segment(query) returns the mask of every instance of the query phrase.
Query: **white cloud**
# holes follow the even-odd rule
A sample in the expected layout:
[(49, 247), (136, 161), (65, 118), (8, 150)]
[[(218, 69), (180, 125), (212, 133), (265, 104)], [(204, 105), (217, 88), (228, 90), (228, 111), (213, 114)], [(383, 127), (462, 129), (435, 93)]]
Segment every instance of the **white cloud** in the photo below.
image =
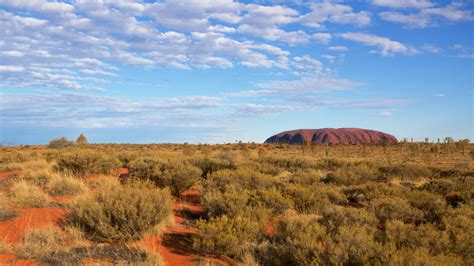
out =
[(408, 28), (424, 28), (436, 25), (443, 20), (450, 22), (454, 22), (467, 21), (473, 20), (474, 18), (470, 10), (462, 10), (463, 6), (462, 3), (454, 2), (450, 4), (443, 7), (433, 7), (421, 9), (418, 13), (414, 13), (406, 14), (403, 13), (390, 11), (386, 12), (382, 12), (378, 15), (384, 20), (405, 25)]
[(472, 14), (470, 10), (460, 10), (462, 9), (459, 9), (463, 7), (462, 3), (454, 2), (444, 7), (439, 7), (426, 9), (422, 11), (423, 13), (442, 17), (448, 20), (456, 22), (457, 21), (463, 21), (472, 20), (473, 18)]
[(392, 55), (396, 53), (406, 54), (409, 55), (419, 53), (416, 49), (405, 45), (397, 41), (390, 40), (389, 38), (379, 36), (367, 33), (363, 33), (359, 32), (357, 33), (351, 32), (347, 33), (339, 34), (339, 36), (347, 40), (358, 42), (364, 45), (369, 46), (376, 47), (377, 50), (370, 51), (385, 56)]
[(379, 6), (394, 8), (414, 8), (421, 9), (430, 7), (435, 6), (433, 2), (429, 0), (372, 0), (372, 4)]
[(316, 33), (311, 36), (312, 39), (317, 41), (321, 43), (328, 44), (332, 37), (333, 36), (329, 33)]
[(430, 25), (431, 21), (431, 19), (429, 15), (418, 13), (420, 14), (408, 14), (406, 15), (398, 12), (394, 12), (388, 11), (390, 12), (381, 12), (379, 15), (382, 19), (388, 21), (403, 24), (407, 27), (410, 28), (424, 28)]
[(332, 55), (327, 54), (323, 54), (325, 55), (320, 56), (326, 59), (330, 62), (332, 63), (332, 61), (333, 63), (336, 57)]
[(341, 52), (345, 52), (349, 49), (347, 47), (343, 46), (332, 46), (328, 48), (329, 50), (334, 51)]
[(65, 13), (74, 11), (74, 6), (70, 4), (61, 2), (52, 2), (44, 0), (25, 1), (17, 0), (0, 0), (0, 5), (12, 8), (27, 10), (33, 12), (57, 13)]
[(24, 53), (19, 51), (17, 51), (11, 50), (13, 51), (6, 51), (2, 52), (2, 54), (7, 56), (14, 57), (20, 57), (24, 55)]
[(436, 54), (441, 52), (441, 49), (440, 48), (435, 46), (431, 44), (426, 44), (422, 46), (422, 48), (423, 50), (428, 52), (430, 53), (434, 53)]
[(24, 71), (24, 67), (20, 66), (12, 66), (0, 65), (0, 72), (22, 72)]
[(383, 116), (388, 117), (386, 116), (391, 116), (393, 115), (393, 111), (389, 110), (381, 110), (383, 111), (380, 111), (377, 113), (379, 116)]
[(310, 7), (312, 11), (308, 13), (303, 15), (299, 18), (299, 22), (311, 27), (320, 28), (324, 22), (329, 22), (341, 24), (352, 24), (358, 26), (368, 26), (371, 22), (371, 17), (370, 13), (364, 11), (358, 12), (354, 12), (350, 6), (333, 3), (326, 1), (321, 3), (311, 4)]
[(268, 94), (268, 91), (272, 91), (280, 93), (290, 94), (311, 93), (320, 93), (353, 89), (361, 86), (364, 84), (344, 79), (340, 79), (332, 77), (325, 77), (317, 78), (305, 77), (300, 79), (294, 80), (279, 80), (267, 82), (262, 82), (255, 85), (262, 89), (264, 93)]

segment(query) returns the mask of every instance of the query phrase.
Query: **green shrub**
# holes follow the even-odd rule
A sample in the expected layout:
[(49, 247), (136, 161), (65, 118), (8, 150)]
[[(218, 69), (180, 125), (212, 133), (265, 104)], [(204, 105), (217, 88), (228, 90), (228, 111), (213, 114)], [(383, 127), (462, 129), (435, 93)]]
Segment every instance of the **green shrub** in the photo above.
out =
[(381, 244), (376, 239), (375, 228), (365, 225), (354, 226), (350, 225), (344, 225), (337, 229), (337, 234), (328, 240), (325, 256), (327, 261), (325, 264), (334, 265), (385, 265), (389, 260), (389, 255)]
[(63, 172), (69, 172), (80, 176), (84, 176), (87, 174), (107, 174), (116, 173), (121, 166), (121, 162), (115, 157), (102, 152), (97, 151), (93, 150), (80, 149), (72, 151), (62, 154), (59, 159), (58, 157), (56, 169)]
[(193, 185), (200, 180), (202, 173), (200, 169), (192, 165), (180, 161), (170, 162), (165, 162), (155, 158), (137, 158), (129, 163), (129, 172), (130, 176), (142, 179), (152, 180), (156, 185), (163, 188), (165, 187), (169, 187), (173, 195), (179, 196), (179, 194)]
[(266, 245), (261, 245), (258, 249), (258, 254), (264, 265), (320, 265), (325, 263), (323, 255), (325, 248), (325, 243), (327, 238), (325, 230), (314, 218), (303, 216), (293, 216), (291, 217), (285, 217), (281, 219), (274, 225), (276, 233), (271, 239), (270, 243)]
[(412, 207), (409, 202), (401, 198), (391, 197), (381, 197), (371, 201), (369, 208), (375, 215), (379, 219), (381, 223), (385, 223), (388, 220), (396, 219), (397, 220), (402, 220), (407, 223), (420, 223), (423, 219), (423, 213), (420, 211)]
[(380, 167), (381, 173), (389, 177), (394, 177), (401, 178), (401, 180), (412, 180), (417, 179), (423, 177), (430, 177), (433, 173), (431, 169), (426, 166), (417, 164), (403, 164), (399, 165), (389, 166)]
[(262, 235), (262, 226), (256, 222), (239, 216), (231, 218), (230, 218), (225, 215), (213, 218), (207, 221), (203, 220), (199, 220), (196, 225), (198, 233), (193, 240), (193, 245), (194, 249), (201, 253), (219, 256), (227, 256), (235, 258), (239, 258), (247, 251), (251, 249), (254, 244)]
[(201, 169), (203, 178), (207, 178), (209, 175), (218, 170), (225, 169), (235, 169), (235, 164), (232, 162), (228, 160), (219, 159), (215, 158), (203, 157), (197, 157), (190, 159), (190, 162)]
[(365, 164), (360, 164), (358, 165), (349, 165), (349, 166), (337, 169), (333, 172), (328, 173), (324, 180), (325, 182), (340, 185), (355, 185), (371, 181), (377, 180), (380, 176), (378, 170)]
[(158, 225), (162, 225), (171, 214), (170, 196), (168, 191), (156, 189), (150, 182), (136, 180), (132, 180), (123, 186), (112, 186), (107, 190), (101, 190), (93, 194), (84, 197), (78, 200), (70, 206), (70, 214), (68, 218), (69, 223), (83, 229), (86, 234), (91, 238), (103, 241), (117, 241), (122, 242), (141, 239), (144, 235), (152, 230)]
[(333, 234), (333, 235), (337, 233), (339, 228), (343, 226), (351, 226), (355, 227), (363, 225), (368, 225), (374, 227), (378, 225), (378, 221), (377, 217), (373, 214), (363, 209), (338, 207), (328, 209), (324, 212), (320, 222), (326, 227), (327, 232)]
[(441, 231), (431, 224), (422, 224), (418, 226), (410, 224), (405, 224), (401, 221), (394, 220), (386, 222), (385, 233), (385, 241), (395, 246), (397, 250), (406, 249), (427, 248), (431, 254), (437, 255), (449, 252), (450, 246), (450, 240), (446, 231)]

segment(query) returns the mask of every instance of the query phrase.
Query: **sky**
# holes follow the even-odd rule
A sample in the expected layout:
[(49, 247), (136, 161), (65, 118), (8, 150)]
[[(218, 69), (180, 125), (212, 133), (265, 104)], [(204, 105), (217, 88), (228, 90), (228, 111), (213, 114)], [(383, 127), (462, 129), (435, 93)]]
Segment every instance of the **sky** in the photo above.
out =
[(449, 137), (474, 140), (473, 119), (474, 1), (397, 0), (337, 1), (275, 1), (190, 0), (184, 1), (94, 0), (49, 1), (43, 0), (0, 0), (0, 145), (43, 144), (54, 138), (64, 136), (74, 140), (81, 132), (85, 134), (92, 143), (197, 143), (260, 142), (281, 131), (303, 128), (324, 128), (357, 127), (384, 131), (399, 138), (430, 139)]

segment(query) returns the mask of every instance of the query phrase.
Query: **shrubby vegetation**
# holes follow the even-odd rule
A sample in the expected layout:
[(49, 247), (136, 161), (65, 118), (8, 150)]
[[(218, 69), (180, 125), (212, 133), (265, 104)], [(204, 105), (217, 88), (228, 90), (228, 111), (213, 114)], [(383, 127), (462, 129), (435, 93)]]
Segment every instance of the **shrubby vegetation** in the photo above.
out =
[(117, 172), (122, 165), (120, 161), (116, 157), (103, 152), (98, 151), (90, 149), (75, 149), (77, 150), (72, 150), (62, 153), (57, 160), (56, 170), (69, 173), (80, 176), (84, 176), (87, 174), (109, 174)]
[[(171, 213), (171, 194), (177, 198), (185, 198), (183, 192), (192, 187), (201, 192), (200, 203), (205, 208), (197, 223), (191, 223), (197, 230), (191, 247), (200, 254), (224, 258), (237, 265), (474, 265), (474, 259), (474, 177), (473, 144), (450, 142), (445, 144), (409, 143), (382, 146), (364, 145), (317, 146), (311, 148), (282, 144), (274, 145), (240, 144), (212, 145), (100, 145), (88, 144), (60, 149), (3, 149), (0, 153), (0, 168), (15, 172), (20, 181), (11, 184), (0, 196), (0, 211), (22, 206), (36, 207), (45, 206), (49, 200), (48, 195), (79, 195), (75, 201), (67, 206), (70, 213), (65, 224), (70, 232), (79, 232), (94, 243), (115, 242), (122, 248), (126, 244), (140, 239), (150, 232), (159, 232)], [(43, 239), (48, 243), (61, 243), (67, 240), (50, 238), (32, 234), (19, 249), (26, 250), (35, 246), (27, 243)], [(79, 176), (109, 174), (116, 177), (98, 178), (87, 183)], [(42, 262), (57, 262), (58, 256), (36, 254)], [(117, 174), (120, 167), (128, 167), (128, 172), (119, 181)], [(140, 251), (133, 251), (141, 258), (149, 257)], [(93, 252), (106, 252), (110, 248), (99, 249)], [(76, 251), (71, 249), (64, 253), (52, 254), (69, 254)], [(83, 193), (88, 187), (94, 193)]]
[(131, 180), (123, 186), (119, 185), (114, 186), (110, 186), (93, 194), (86, 195), (70, 205), (69, 209), (70, 213), (68, 219), (68, 223), (80, 228), (92, 239), (103, 241), (111, 240), (113, 241), (124, 242), (141, 239), (147, 233), (165, 223), (171, 214), (170, 196), (168, 191), (155, 188), (152, 183), (144, 181), (135, 180)]

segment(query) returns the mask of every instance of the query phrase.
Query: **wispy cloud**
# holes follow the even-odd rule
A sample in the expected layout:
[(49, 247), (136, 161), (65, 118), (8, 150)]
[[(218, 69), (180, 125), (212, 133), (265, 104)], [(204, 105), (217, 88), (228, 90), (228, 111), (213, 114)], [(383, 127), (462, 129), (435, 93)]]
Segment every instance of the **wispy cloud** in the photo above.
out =
[(372, 34), (360, 32), (347, 32), (349, 33), (344, 33), (337, 35), (344, 39), (360, 43), (364, 45), (369, 46), (376, 47), (378, 50), (372, 50), (371, 53), (376, 53), (381, 55), (386, 56), (392, 55), (398, 53), (402, 54), (411, 55), (418, 53), (418, 51), (414, 48), (401, 43), (397, 41), (392, 40), (386, 37), (383, 37)]

